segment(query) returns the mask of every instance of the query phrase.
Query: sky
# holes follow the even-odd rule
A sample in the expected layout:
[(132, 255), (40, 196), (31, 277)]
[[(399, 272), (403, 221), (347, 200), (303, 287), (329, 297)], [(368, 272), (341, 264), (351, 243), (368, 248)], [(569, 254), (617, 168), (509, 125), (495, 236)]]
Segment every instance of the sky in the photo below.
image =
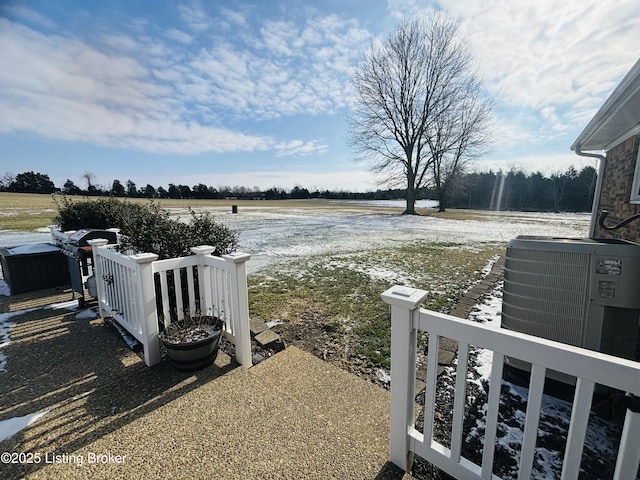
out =
[(404, 17), (419, 18), (441, 9), (460, 22), (460, 39), (470, 46), (486, 91), (495, 103), (494, 142), (491, 152), (471, 165), (477, 171), (515, 168), (549, 174), (595, 164), (594, 160), (578, 157), (568, 148), (639, 56), (640, 4), (637, 0), (483, 0), (334, 0), (172, 1), (114, 0), (109, 2), (0, 0), (0, 175), (31, 171), (45, 173), (61, 188), (67, 178), (84, 189), (84, 173), (93, 175), (93, 183), (109, 189), (114, 179), (165, 188), (170, 184), (221, 186), (338, 189), (364, 192), (385, 186), (356, 157), (348, 142), (347, 119), (354, 102), (352, 75), (373, 41), (384, 40)]

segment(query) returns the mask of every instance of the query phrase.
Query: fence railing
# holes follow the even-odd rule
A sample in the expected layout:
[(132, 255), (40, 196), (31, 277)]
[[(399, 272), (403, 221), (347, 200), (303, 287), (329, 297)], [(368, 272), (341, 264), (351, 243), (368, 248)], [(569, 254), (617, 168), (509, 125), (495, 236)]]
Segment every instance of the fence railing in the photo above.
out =
[(246, 253), (234, 253), (220, 257), (211, 256), (215, 247), (203, 246), (191, 248), (195, 255), (158, 261), (155, 254), (122, 255), (108, 247), (104, 239), (92, 240), (97, 295), (101, 315), (111, 317), (143, 345), (145, 362), (149, 367), (160, 362), (160, 347), (159, 332), (173, 321), (182, 319), (187, 315), (207, 315), (216, 316), (224, 320), (225, 327), (224, 336), (235, 344), (236, 359), (241, 365), (249, 367), (252, 363), (245, 262), (251, 257)]
[[(382, 294), (383, 301), (391, 305), (391, 382), (390, 461), (406, 471), (410, 470), (414, 453), (458, 479), (494, 479), (493, 469), (500, 399), (500, 390), (505, 355), (532, 364), (518, 479), (530, 479), (533, 465), (546, 370), (551, 369), (574, 376), (577, 380), (563, 460), (562, 479), (578, 479), (595, 384), (599, 384), (640, 396), (640, 363), (504, 329), (497, 329), (451, 316), (418, 308), (428, 292), (405, 287), (393, 287)], [(481, 465), (477, 464), (462, 456), (464, 410), (466, 401), (469, 349), (471, 345), (492, 351), (493, 357), (486, 413), (486, 425)], [(433, 428), (437, 386), (438, 348), (440, 338), (451, 338), (459, 344), (449, 448), (435, 440)], [(640, 461), (640, 414), (627, 409), (614, 475), (617, 480), (636, 478)], [(423, 432), (416, 429), (414, 415), (417, 337), (418, 332), (429, 332)]]

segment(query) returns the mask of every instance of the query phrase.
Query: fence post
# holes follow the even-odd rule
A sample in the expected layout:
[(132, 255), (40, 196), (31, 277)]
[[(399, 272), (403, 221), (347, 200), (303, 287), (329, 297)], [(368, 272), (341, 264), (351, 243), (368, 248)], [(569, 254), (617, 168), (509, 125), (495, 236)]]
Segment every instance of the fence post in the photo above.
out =
[(102, 263), (99, 259), (99, 254), (98, 249), (108, 244), (108, 240), (104, 239), (94, 239), (87, 242), (87, 243), (92, 246), (92, 251), (93, 261), (92, 266), (96, 284), (99, 310), (99, 314), (101, 318), (104, 317), (103, 304), (106, 295), (103, 280)]
[(233, 308), (232, 307), (234, 326), (236, 356), (236, 360), (242, 365), (246, 367), (252, 367), (252, 360), (250, 330), (248, 301), (246, 268), (245, 264), (252, 256), (241, 252), (235, 252), (221, 257), (226, 261), (234, 264), (236, 268), (232, 268), (231, 281)]
[(627, 409), (616, 465), (613, 480), (621, 480), (625, 479), (636, 478), (640, 461), (640, 449), (637, 447), (640, 442), (640, 413)]
[(129, 256), (137, 265), (137, 270), (136, 274), (139, 280), (136, 284), (135, 301), (138, 318), (142, 320), (142, 334), (144, 350), (144, 359), (147, 366), (152, 366), (160, 362), (160, 349), (158, 325), (156, 301), (154, 277), (152, 266), (152, 262), (158, 259), (158, 255), (149, 253), (142, 253)]
[(205, 245), (200, 245), (202, 246), (191, 247), (191, 251), (198, 256), (198, 277), (200, 301), (200, 309), (201, 315), (213, 315), (212, 286), (211, 282), (210, 267), (207, 266), (205, 259), (206, 256), (212, 254), (217, 247)]
[(413, 456), (409, 448), (408, 430), (414, 423), (415, 380), (416, 370), (416, 332), (415, 317), (418, 313), (418, 308), (423, 299), (427, 296), (428, 292), (408, 287), (395, 286), (382, 293), (382, 299), (391, 306), (391, 397), (390, 420), (390, 461), (405, 471), (410, 471), (413, 461)]

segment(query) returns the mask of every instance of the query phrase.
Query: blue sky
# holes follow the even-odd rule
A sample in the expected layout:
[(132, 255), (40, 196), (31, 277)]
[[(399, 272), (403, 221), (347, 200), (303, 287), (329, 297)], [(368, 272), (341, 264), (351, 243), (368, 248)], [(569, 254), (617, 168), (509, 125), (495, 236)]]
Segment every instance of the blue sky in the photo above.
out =
[(490, 154), (474, 163), (475, 170), (520, 168), (551, 173), (595, 163), (572, 154), (568, 148), (639, 55), (640, 5), (637, 1), (546, 0), (424, 1), (407, 0), (229, 1), (17, 1), (0, 1), (0, 175), (32, 170), (48, 174), (58, 187), (68, 178), (81, 187), (85, 171), (95, 175), (94, 183), (109, 187), (114, 179), (165, 187), (169, 184), (292, 188), (296, 186), (367, 191), (378, 187), (375, 177), (356, 161), (347, 141), (346, 120), (353, 101), (350, 77), (372, 40), (384, 38), (404, 15), (417, 17), (439, 8), (460, 20), (462, 37), (470, 44), (487, 90), (495, 102), (495, 146)]

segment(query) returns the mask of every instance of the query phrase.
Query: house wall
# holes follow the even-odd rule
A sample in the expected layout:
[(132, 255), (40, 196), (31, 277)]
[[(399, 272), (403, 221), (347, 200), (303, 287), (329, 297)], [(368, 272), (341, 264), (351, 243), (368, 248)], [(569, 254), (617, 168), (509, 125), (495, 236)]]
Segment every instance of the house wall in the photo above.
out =
[[(609, 226), (614, 225), (640, 212), (640, 205), (628, 203), (630, 196), (640, 141), (640, 135), (636, 135), (619, 144), (607, 152), (601, 191), (597, 209), (597, 219), (603, 210), (610, 211), (605, 223)], [(640, 243), (640, 219), (618, 230), (606, 231), (596, 224), (594, 238), (611, 238), (628, 240)]]

